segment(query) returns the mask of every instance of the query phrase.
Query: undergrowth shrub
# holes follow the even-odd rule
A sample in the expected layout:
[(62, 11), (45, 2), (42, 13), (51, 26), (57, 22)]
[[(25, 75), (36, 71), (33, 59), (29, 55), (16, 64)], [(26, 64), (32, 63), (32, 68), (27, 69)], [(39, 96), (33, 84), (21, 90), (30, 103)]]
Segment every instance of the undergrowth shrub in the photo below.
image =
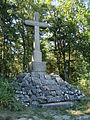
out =
[(16, 111), (24, 109), (23, 108), (23, 106), (21, 102), (16, 100), (14, 96), (15, 92), (18, 87), (18, 85), (16, 81), (17, 80), (14, 80), (12, 81), (4, 77), (1, 77), (0, 75), (0, 108), (3, 109), (7, 109)]
[(73, 82), (72, 85), (74, 85), (77, 89), (81, 90), (81, 92), (85, 94), (86, 97), (90, 98), (90, 80), (88, 79), (89, 80), (83, 79), (76, 82)]

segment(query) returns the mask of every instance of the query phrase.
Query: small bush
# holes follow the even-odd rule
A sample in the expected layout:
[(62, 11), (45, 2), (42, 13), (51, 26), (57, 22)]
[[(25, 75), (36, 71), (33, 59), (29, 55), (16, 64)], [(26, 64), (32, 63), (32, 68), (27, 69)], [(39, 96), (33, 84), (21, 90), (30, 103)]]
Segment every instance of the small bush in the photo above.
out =
[(73, 82), (72, 85), (74, 85), (77, 89), (81, 90), (81, 92), (85, 94), (86, 97), (90, 98), (90, 80), (83, 79), (81, 80), (76, 81), (78, 82)]
[(15, 92), (18, 87), (18, 85), (16, 81), (14, 80), (11, 82), (12, 81), (4, 77), (0, 77), (0, 108), (4, 108), (2, 109), (6, 108), (4, 109), (17, 110), (15, 111), (20, 110), (24, 109), (23, 108), (21, 102), (16, 100), (14, 96)]

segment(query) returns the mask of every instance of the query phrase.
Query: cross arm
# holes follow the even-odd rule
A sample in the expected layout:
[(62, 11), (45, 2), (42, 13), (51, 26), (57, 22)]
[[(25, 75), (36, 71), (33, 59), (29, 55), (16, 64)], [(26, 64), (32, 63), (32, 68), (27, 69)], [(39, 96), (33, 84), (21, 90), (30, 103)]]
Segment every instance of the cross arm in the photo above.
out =
[(39, 26), (41, 28), (47, 28), (48, 26), (49, 25), (44, 22), (40, 22), (29, 20), (25, 20), (25, 25), (32, 26), (30, 27)]
[(35, 21), (29, 20), (25, 20), (25, 25), (27, 25), (33, 27), (35, 26)]
[(39, 22), (40, 29), (41, 28), (47, 28), (48, 26), (48, 24), (44, 22)]

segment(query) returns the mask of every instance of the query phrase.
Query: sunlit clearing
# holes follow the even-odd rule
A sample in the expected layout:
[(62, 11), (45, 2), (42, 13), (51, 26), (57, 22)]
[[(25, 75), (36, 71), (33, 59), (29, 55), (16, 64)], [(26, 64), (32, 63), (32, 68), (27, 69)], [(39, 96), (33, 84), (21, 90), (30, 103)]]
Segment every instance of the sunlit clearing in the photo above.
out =
[(69, 110), (71, 111), (67, 111), (72, 115), (76, 115), (77, 116), (85, 114), (83, 112), (79, 110), (75, 111), (76, 110)]
[(84, 79), (80, 81), (80, 85), (82, 86), (86, 86), (86, 79), (85, 81)]
[(86, 114), (90, 114), (90, 108), (88, 108), (85, 112)]

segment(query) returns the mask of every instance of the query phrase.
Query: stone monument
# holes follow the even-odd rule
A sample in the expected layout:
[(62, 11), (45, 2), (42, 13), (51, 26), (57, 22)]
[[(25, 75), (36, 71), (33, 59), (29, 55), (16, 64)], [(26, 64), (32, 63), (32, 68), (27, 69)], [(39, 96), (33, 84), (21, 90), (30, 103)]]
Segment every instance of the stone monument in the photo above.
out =
[(19, 87), (19, 88), (16, 92), (15, 96), (17, 100), (21, 100), (22, 103), (27, 106), (35, 106), (42, 105), (44, 107), (60, 106), (61, 107), (72, 106), (71, 102), (69, 101), (78, 100), (79, 100), (84, 97), (84, 94), (81, 93), (80, 90), (75, 89), (73, 86), (63, 80), (60, 76), (56, 75), (47, 75), (46, 72), (46, 63), (44, 62), (42, 62), (42, 54), (40, 50), (39, 30), (39, 28), (46, 28), (49, 26), (45, 23), (41, 22), (39, 22), (39, 14), (36, 12), (34, 15), (34, 21), (28, 20), (25, 21), (25, 25), (27, 25), (31, 27), (34, 27), (34, 36), (35, 40), (34, 43), (34, 47), (32, 63), (32, 71), (27, 73), (25, 73), (18, 75), (17, 76)]
[(31, 67), (32, 65), (32, 72), (44, 72), (45, 74), (46, 70), (46, 62), (42, 62), (42, 52), (40, 50), (40, 42), (39, 35), (40, 37), (39, 32), (39, 28), (44, 28), (44, 29), (48, 27), (48, 25), (44, 22), (39, 22), (39, 13), (37, 12), (35, 12), (34, 17), (34, 21), (30, 20), (25, 20), (25, 25), (27, 25), (31, 27), (34, 27), (34, 45), (33, 43), (34, 48), (32, 60)]

